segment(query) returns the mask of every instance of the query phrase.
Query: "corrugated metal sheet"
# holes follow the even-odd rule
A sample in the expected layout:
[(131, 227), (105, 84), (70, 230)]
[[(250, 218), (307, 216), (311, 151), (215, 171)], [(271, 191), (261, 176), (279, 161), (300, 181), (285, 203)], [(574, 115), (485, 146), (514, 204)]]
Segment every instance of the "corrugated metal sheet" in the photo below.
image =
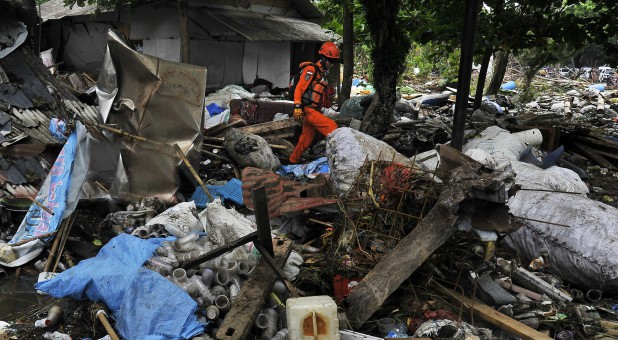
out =
[(44, 22), (49, 20), (60, 19), (64, 17), (71, 16), (87, 15), (95, 13), (96, 8), (96, 4), (86, 4), (83, 8), (75, 5), (71, 8), (64, 5), (64, 0), (51, 0), (40, 5), (41, 7), (40, 15), (43, 23)]
[(294, 18), (277, 16), (247, 11), (238, 11), (219, 9), (210, 9), (202, 11), (240, 34), (250, 41), (324, 41), (331, 40), (335, 37), (332, 32), (323, 29), (317, 24), (300, 19)]

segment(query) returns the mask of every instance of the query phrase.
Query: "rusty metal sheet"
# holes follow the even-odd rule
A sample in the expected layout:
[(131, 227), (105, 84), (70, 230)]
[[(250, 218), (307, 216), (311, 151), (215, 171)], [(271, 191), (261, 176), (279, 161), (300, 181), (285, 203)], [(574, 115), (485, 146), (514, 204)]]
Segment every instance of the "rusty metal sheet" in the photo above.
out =
[(318, 192), (320, 188), (328, 184), (321, 175), (311, 183), (304, 184), (286, 179), (271, 171), (252, 167), (248, 167), (243, 170), (242, 175), (243, 203), (250, 209), (254, 209), (252, 191), (262, 186), (265, 187), (268, 204), (269, 217), (275, 217), (290, 212), (299, 211), (331, 204), (337, 203), (338, 199), (332, 199), (320, 197), (300, 197), (314, 192)]

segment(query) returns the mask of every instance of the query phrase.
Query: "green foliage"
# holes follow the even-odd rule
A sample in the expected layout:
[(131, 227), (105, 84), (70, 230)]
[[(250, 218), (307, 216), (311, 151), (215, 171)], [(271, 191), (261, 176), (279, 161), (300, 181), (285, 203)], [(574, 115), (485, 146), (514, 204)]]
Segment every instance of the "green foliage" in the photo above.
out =
[[(457, 79), (458, 73), (460, 53), (459, 49), (444, 48), (445, 45), (433, 44), (431, 42), (424, 45), (418, 43), (414, 43), (409, 54), (406, 59), (406, 70), (403, 77), (409, 79), (413, 78), (422, 79), (426, 79), (431, 75), (438, 75), (443, 78), (449, 83)], [(414, 67), (419, 69), (419, 74), (414, 75)]]

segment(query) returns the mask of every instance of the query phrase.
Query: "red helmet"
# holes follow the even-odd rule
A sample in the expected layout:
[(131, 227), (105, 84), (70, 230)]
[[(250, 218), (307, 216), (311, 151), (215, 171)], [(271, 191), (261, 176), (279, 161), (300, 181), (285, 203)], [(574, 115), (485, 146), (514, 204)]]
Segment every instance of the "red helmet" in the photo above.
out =
[(323, 56), (330, 59), (339, 59), (340, 57), (340, 52), (338, 48), (335, 43), (328, 41), (324, 43), (321, 46), (318, 53)]

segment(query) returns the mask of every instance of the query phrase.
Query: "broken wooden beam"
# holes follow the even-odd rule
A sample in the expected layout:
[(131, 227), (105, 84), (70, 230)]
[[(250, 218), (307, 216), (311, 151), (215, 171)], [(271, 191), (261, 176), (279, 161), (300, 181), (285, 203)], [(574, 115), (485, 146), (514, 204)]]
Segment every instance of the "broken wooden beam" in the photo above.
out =
[[(226, 315), (216, 334), (216, 339), (223, 339), (227, 340), (238, 339), (247, 339), (255, 319), (259, 313), (266, 298), (271, 290), (276, 278), (266, 261), (260, 261), (249, 278), (244, 284), (239, 294), (235, 299), (232, 307)], [(282, 267), (285, 263), (292, 249), (292, 242), (288, 240), (273, 239), (273, 244), (275, 265)]]
[(435, 285), (439, 291), (458, 301), (463, 307), (474, 312), (474, 313), (490, 323), (502, 329), (523, 339), (538, 340), (551, 340), (552, 338), (542, 333), (537, 331), (530, 327), (497, 311), (489, 306), (475, 299), (471, 299), (444, 287), (436, 283)]
[(372, 269), (350, 293), (347, 299), (349, 306), (347, 311), (348, 319), (355, 328), (363, 324), (404, 281), (439, 247), (452, 235), (455, 230), (453, 226), (458, 218), (448, 210), (448, 205), (440, 202), (449, 198), (442, 197), (443, 193), (435, 206), (419, 224), (415, 229), (399, 242), (397, 246)]
[(286, 119), (269, 122), (252, 125), (238, 128), (238, 130), (249, 134), (254, 134), (259, 135), (275, 131), (294, 127), (301, 125), (292, 118), (288, 118), (290, 119)]
[(588, 158), (599, 165), (607, 168), (613, 170), (618, 170), (615, 166), (604, 157), (591, 148), (584, 145), (581, 143), (575, 142), (571, 144)]

